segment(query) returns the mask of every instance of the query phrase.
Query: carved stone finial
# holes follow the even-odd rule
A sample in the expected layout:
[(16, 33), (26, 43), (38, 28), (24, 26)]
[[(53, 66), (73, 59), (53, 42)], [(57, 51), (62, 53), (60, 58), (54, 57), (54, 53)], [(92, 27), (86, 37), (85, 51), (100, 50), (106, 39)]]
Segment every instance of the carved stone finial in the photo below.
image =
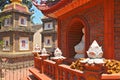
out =
[(62, 56), (62, 53), (60, 49), (58, 48), (56, 48), (56, 50), (54, 52), (55, 57), (59, 57)]

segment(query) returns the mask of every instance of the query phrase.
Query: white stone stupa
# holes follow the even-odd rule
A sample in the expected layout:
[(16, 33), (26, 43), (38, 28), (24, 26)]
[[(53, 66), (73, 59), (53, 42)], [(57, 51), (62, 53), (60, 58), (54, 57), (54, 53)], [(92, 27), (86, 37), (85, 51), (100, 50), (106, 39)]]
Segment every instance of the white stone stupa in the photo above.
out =
[(94, 63), (99, 64), (104, 63), (104, 59), (102, 58), (103, 54), (102, 47), (99, 46), (96, 40), (95, 39), (89, 48), (87, 52), (88, 58), (81, 61), (82, 63), (86, 63), (93, 64)]
[(97, 40), (94, 40), (87, 52), (88, 57), (91, 58), (102, 58), (103, 54), (102, 47), (100, 47), (96, 41)]
[(41, 52), (40, 56), (48, 56), (50, 54), (47, 54), (47, 51), (44, 47)]
[(64, 59), (66, 58), (62, 56), (62, 51), (58, 48), (56, 48), (54, 52), (54, 56), (56, 56), (51, 58), (53, 59)]

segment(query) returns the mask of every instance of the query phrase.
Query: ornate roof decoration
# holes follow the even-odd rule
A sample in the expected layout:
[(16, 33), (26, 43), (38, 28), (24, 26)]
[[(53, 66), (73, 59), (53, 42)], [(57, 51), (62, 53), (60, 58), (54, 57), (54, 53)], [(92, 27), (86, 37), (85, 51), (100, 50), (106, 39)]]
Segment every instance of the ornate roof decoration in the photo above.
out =
[(45, 1), (44, 3), (40, 4), (36, 4), (38, 3), (34, 0), (33, 0), (33, 4), (46, 15), (52, 17), (56, 18), (70, 11), (71, 11), (76, 8), (88, 3), (88, 2), (92, 0), (60, 0), (56, 3), (51, 5), (52, 6), (47, 5), (49, 4), (47, 3), (46, 2), (47, 1), (49, 0), (44, 0)]
[(73, 1), (71, 0), (41, 0), (41, 1), (39, 5), (35, 0), (33, 0), (33, 4), (46, 15), (47, 14), (51, 13), (57, 10), (58, 9), (62, 8), (63, 7), (69, 3)]

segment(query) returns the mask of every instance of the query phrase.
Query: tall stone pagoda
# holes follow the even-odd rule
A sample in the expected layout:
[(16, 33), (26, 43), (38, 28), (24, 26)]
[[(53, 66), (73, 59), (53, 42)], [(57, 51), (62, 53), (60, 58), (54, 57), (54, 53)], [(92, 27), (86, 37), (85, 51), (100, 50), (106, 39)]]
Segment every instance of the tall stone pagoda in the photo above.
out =
[(4, 20), (1, 21), (0, 32), (0, 40), (4, 42), (4, 44), (0, 51), (5, 52), (9, 52), (13, 53), (18, 52), (27, 52), (32, 51), (33, 47), (33, 36), (34, 32), (32, 31), (30, 17), (32, 13), (30, 12), (29, 11), (27, 7), (28, 6), (26, 6), (22, 4), (22, 0), (11, 0), (11, 3), (6, 5), (3, 10), (4, 11), (0, 12), (0, 18)]
[(42, 43), (42, 48), (46, 48), (47, 50), (47, 51), (51, 52), (55, 52), (54, 51), (57, 46), (57, 26), (58, 28), (56, 20), (54, 18), (46, 17), (45, 15), (42, 19), (43, 25), (43, 31), (41, 33), (42, 37), (42, 41), (43, 45)]

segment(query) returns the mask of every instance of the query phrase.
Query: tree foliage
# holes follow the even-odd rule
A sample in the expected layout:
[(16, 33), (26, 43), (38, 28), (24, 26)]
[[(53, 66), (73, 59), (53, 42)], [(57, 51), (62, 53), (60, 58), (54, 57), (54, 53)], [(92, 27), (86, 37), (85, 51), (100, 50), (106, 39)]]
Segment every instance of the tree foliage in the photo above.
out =
[(10, 3), (10, 0), (0, 0), (0, 8), (2, 11), (5, 5)]
[(4, 41), (0, 40), (0, 48), (2, 48), (4, 44)]
[(22, 3), (26, 5), (30, 10), (32, 6), (32, 0), (22, 0)]
[(9, 18), (13, 15), (8, 15), (0, 17), (0, 22), (2, 22), (5, 18)]

